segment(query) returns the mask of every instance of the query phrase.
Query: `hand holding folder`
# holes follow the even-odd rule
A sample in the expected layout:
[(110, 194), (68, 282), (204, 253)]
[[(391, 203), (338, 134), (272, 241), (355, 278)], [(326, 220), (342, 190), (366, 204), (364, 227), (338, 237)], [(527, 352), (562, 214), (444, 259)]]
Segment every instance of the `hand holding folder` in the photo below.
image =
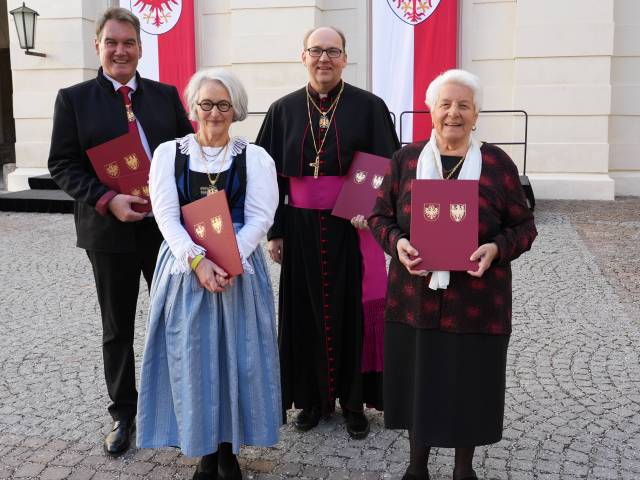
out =
[(195, 243), (205, 248), (207, 258), (222, 268), (231, 276), (243, 274), (243, 269), (234, 229), (225, 192), (221, 190), (182, 207), (182, 212), (185, 229)]
[(372, 213), (378, 190), (381, 185), (390, 162), (388, 158), (357, 151), (354, 155), (349, 171), (345, 178), (344, 184), (336, 200), (332, 215), (350, 220), (359, 215), (367, 217)]
[(148, 204), (131, 204), (132, 210), (143, 213), (151, 211), (151, 205), (148, 193), (148, 180), (150, 168), (150, 161), (144, 149), (137, 133), (130, 132), (120, 136), (89, 149), (86, 152), (100, 181), (114, 191), (125, 194), (137, 196), (148, 200)]

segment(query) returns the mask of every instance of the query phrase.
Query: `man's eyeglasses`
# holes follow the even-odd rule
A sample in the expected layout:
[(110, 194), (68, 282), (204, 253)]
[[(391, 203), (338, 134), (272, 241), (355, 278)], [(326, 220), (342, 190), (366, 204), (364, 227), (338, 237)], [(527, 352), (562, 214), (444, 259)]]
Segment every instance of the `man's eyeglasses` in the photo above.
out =
[(321, 57), (326, 51), (328, 58), (336, 58), (340, 57), (343, 52), (344, 51), (338, 48), (333, 48), (323, 49), (319, 47), (312, 47), (307, 49), (308, 54), (312, 57)]
[(213, 107), (217, 107), (220, 112), (228, 112), (232, 108), (232, 104), (226, 100), (222, 100), (218, 102), (213, 102), (209, 100), (204, 100), (198, 104), (203, 111), (212, 111)]

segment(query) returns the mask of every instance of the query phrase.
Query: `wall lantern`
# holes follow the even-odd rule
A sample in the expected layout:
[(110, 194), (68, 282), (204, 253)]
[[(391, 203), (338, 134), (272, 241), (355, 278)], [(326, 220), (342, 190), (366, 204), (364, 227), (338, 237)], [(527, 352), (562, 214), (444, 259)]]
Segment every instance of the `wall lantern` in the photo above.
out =
[(25, 50), (25, 54), (35, 56), (46, 57), (47, 54), (29, 51), (34, 48), (36, 23), (38, 12), (26, 6), (23, 1), (23, 5), (9, 12), (13, 16), (15, 23), (21, 48)]

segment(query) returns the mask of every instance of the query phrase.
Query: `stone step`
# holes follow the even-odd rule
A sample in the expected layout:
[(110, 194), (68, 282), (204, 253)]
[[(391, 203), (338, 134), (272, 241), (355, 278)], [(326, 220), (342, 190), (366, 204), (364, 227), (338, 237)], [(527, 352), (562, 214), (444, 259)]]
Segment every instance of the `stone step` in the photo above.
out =
[(4, 193), (0, 194), (0, 211), (29, 212), (52, 213), (72, 213), (74, 201), (71, 197), (61, 190), (32, 189), (14, 192)]
[(50, 174), (46, 174), (28, 178), (28, 183), (30, 188), (36, 190), (58, 190), (59, 188), (56, 182), (52, 178)]

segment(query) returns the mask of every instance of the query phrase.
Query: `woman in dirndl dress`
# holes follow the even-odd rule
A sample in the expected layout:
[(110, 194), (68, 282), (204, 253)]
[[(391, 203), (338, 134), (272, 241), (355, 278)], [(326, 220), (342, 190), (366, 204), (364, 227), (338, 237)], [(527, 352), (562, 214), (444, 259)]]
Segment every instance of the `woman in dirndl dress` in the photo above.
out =
[[(153, 154), (149, 184), (153, 211), (164, 238), (154, 274), (138, 401), (137, 444), (139, 448), (179, 447), (185, 456), (201, 456), (193, 479), (242, 479), (237, 456), (242, 445), (270, 446), (276, 443), (282, 420), (274, 300), (267, 267), (259, 242), (272, 224), (278, 201), (278, 187), (273, 161), (263, 149), (237, 137), (229, 137), (231, 122), (247, 118), (247, 95), (236, 76), (223, 68), (198, 71), (191, 79), (185, 93), (191, 119), (198, 121), (198, 133), (161, 144)], [(180, 207), (219, 189), (226, 191), (244, 272), (233, 279), (220, 267), (203, 256), (205, 250), (191, 239), (181, 223)]]

